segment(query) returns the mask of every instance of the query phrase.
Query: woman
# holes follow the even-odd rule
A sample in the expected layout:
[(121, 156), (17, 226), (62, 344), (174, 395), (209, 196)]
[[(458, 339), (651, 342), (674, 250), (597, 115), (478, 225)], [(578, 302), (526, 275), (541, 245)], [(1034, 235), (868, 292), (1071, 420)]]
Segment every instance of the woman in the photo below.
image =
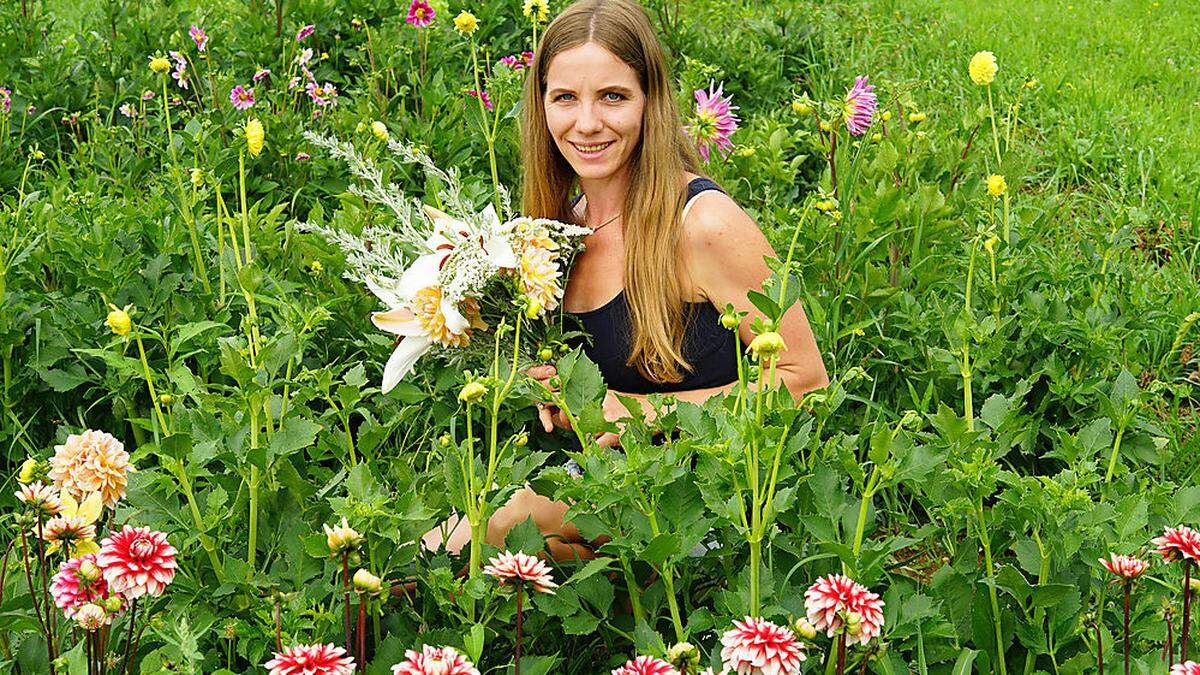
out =
[[(699, 403), (736, 385), (736, 350), (751, 341), (750, 324), (760, 314), (746, 298), (770, 275), (763, 257), (775, 254), (755, 223), (714, 183), (701, 175), (698, 155), (683, 130), (673, 98), (665, 58), (644, 10), (632, 0), (577, 0), (548, 26), (525, 82), (522, 119), (523, 211), (526, 215), (583, 223), (593, 229), (576, 259), (563, 298), (563, 310), (576, 315), (595, 340), (585, 351), (597, 363), (610, 389), (604, 404), (605, 417), (614, 422), (629, 414), (615, 396), (618, 392), (641, 401), (644, 415), (652, 414), (646, 394), (671, 391), (677, 399)], [(533, 516), (556, 558), (589, 554), (579, 531), (561, 520), (567, 507), (524, 488), (489, 521), (487, 541), (500, 546), (509, 528)], [(802, 308), (793, 306), (778, 329), (787, 344), (776, 369), (794, 397), (827, 384), (827, 374)], [(748, 314), (735, 336), (718, 324), (719, 310), (729, 303)], [(546, 430), (568, 426), (561, 412), (547, 404), (539, 404), (539, 415)], [(469, 528), (459, 522), (445, 544), (454, 552), (469, 541)], [(528, 373), (547, 385), (555, 373), (553, 366), (537, 366)], [(602, 445), (619, 445), (619, 434), (607, 433), (596, 440)], [(437, 530), (426, 536), (426, 545), (435, 548), (442, 538)]]

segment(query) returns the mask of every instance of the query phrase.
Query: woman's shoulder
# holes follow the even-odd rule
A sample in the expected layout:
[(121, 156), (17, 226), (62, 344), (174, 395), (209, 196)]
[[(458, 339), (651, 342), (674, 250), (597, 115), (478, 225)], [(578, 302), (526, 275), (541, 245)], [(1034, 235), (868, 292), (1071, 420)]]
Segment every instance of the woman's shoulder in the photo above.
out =
[(748, 229), (757, 231), (758, 227), (725, 190), (710, 179), (694, 174), (688, 173), (688, 183), (693, 194), (683, 214), (683, 240), (690, 244), (710, 244), (716, 239)]

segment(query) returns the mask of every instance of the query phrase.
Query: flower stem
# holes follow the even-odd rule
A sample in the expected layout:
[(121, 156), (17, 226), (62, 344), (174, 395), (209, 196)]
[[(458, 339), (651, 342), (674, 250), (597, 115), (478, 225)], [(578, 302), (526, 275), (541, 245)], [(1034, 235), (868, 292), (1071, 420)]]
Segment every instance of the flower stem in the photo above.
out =
[(1191, 569), (1192, 565), (1191, 561), (1185, 559), (1183, 563), (1184, 567), (1184, 601), (1183, 608), (1182, 625), (1180, 637), (1181, 649), (1181, 662), (1187, 662), (1189, 654), (1189, 642), (1191, 603), (1192, 594), (1191, 589)]
[(351, 617), (350, 582), (350, 577), (348, 565), (349, 551), (343, 551), (341, 556), (342, 568), (344, 604), (344, 643), (347, 651), (353, 652)]
[(169, 110), (167, 83), (167, 77), (164, 72), (162, 75), (162, 102), (164, 114), (165, 124), (168, 136), (168, 147), (173, 163), (175, 160), (175, 153), (173, 143), (173, 136), (171, 120)]
[(1130, 671), (1130, 608), (1131, 582), (1125, 579), (1123, 586), (1124, 586), (1124, 646), (1125, 666), (1124, 671), (1125, 675), (1129, 675)]
[[(992, 610), (996, 645), (996, 658), (1000, 668), (1001, 675), (1007, 675), (1007, 670), (1002, 640), (1001, 618), (995, 584), (993, 583), (988, 585), (990, 602)], [(976, 511), (979, 534), (984, 553), (986, 569), (988, 576), (994, 582), (995, 576), (990, 544), (990, 538), (986, 526), (985, 513), (983, 507), (981, 494), (976, 496)]]
[(516, 588), (516, 636), (514, 656), (514, 675), (519, 675), (520, 671), (520, 664), (522, 640), (522, 595), (523, 583), (517, 583)]
[(837, 667), (836, 671), (837, 675), (843, 675), (845, 670), (846, 650), (846, 640), (845, 629), (843, 626), (843, 632), (838, 636), (837, 651)]
[(139, 356), (151, 401), (159, 421), (159, 426), (164, 436), (170, 434), (166, 419), (160, 405), (158, 396), (155, 389), (145, 350), (140, 331), (135, 324), (133, 328), (136, 343), (138, 347)]
[[(38, 622), (41, 627), (46, 638), (47, 653), (52, 675), (55, 671), (54, 666), (55, 657), (51, 632), (43, 615), (41, 605), (38, 600), (39, 596), (35, 588), (30, 568), (29, 555), (25, 534), (25, 528), (19, 529), (23, 565), (32, 605)], [(49, 606), (45, 613), (49, 614)]]
[(1115, 471), (1120, 452), (1121, 445), (1126, 426), (1123, 421), (1118, 424), (1117, 431), (1111, 453), (1105, 480), (1106, 483), (1111, 481)]
[[(258, 506), (259, 496), (258, 492), (260, 477), (258, 465), (252, 463), (250, 468), (249, 487), (249, 529), (247, 549), (247, 562), (251, 572), (254, 572), (256, 561), (256, 545), (258, 525)], [(258, 417), (256, 408), (251, 405), (250, 414), (250, 421), (251, 449), (252, 453), (258, 449)]]
[(131, 674), (133, 666), (133, 661), (136, 656), (133, 649), (134, 641), (134, 630), (138, 600), (135, 598), (131, 604), (131, 609), (128, 621), (128, 626), (124, 660), (126, 664), (124, 671)]
[(1103, 656), (1103, 651), (1101, 627), (1101, 623), (1098, 617), (1095, 623), (1097, 655), (1097, 662), (1099, 675), (1104, 675), (1105, 671)]
[(761, 541), (751, 537), (749, 542), (750, 556), (750, 616), (758, 616), (760, 609), (760, 577), (761, 555)]

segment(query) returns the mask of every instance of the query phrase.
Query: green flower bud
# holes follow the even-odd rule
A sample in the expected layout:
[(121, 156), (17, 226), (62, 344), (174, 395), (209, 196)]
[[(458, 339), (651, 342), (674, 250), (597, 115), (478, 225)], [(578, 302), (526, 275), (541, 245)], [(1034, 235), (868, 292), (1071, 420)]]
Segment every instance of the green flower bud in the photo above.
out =
[(758, 359), (767, 359), (778, 356), (780, 352), (787, 348), (781, 335), (774, 331), (770, 331), (757, 336), (752, 341), (749, 348), (754, 357)]
[(464, 385), (458, 396), (458, 401), (468, 404), (472, 404), (477, 403), (483, 399), (488, 392), (487, 387), (481, 382), (475, 380)]
[(805, 618), (800, 618), (795, 621), (794, 626), (796, 633), (805, 639), (810, 640), (814, 639), (817, 634), (817, 629)]
[(554, 350), (549, 347), (544, 347), (538, 352), (539, 359), (545, 362), (548, 362), (552, 360), (554, 356)]

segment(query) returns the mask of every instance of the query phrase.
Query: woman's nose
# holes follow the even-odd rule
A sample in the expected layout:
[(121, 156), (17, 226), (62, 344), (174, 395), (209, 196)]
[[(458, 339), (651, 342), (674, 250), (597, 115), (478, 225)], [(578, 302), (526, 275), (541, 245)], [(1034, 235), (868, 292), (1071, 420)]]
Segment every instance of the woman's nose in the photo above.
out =
[(576, 130), (582, 134), (596, 133), (602, 130), (603, 126), (603, 122), (596, 107), (591, 104), (585, 103), (579, 106), (579, 112), (576, 118), (575, 123)]

